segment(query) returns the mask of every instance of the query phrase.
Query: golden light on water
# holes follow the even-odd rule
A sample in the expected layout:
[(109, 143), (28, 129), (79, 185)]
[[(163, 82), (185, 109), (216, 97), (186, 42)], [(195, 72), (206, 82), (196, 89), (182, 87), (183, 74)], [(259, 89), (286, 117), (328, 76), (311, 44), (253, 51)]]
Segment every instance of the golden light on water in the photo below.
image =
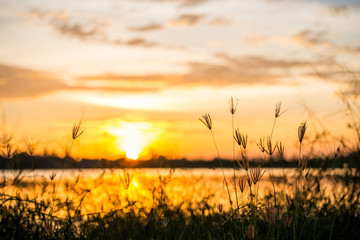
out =
[[(77, 193), (87, 188), (91, 189), (91, 194), (88, 194), (82, 201), (81, 210), (85, 213), (90, 213), (100, 211), (111, 211), (114, 207), (114, 198), (119, 201), (120, 206), (126, 206), (127, 201), (135, 201), (141, 203), (144, 208), (151, 208), (154, 196), (158, 196), (164, 193), (162, 187), (166, 178), (166, 194), (174, 204), (179, 204), (185, 202), (193, 204), (196, 206), (201, 203), (203, 199), (207, 198), (208, 203), (212, 206), (216, 206), (221, 202), (227, 210), (229, 208), (227, 196), (223, 183), (223, 177), (220, 169), (178, 169), (171, 175), (169, 169), (138, 169), (127, 173), (132, 177), (129, 183), (129, 188), (125, 189), (120, 180), (124, 173), (122, 170), (115, 170), (89, 169), (84, 171), (70, 170), (65, 170), (64, 176), (64, 180), (61, 184), (58, 196), (64, 200), (68, 198), (75, 202), (79, 201)], [(270, 191), (271, 192), (274, 185), (271, 178), (281, 177), (283, 180), (274, 183), (277, 191), (292, 195), (294, 194), (295, 169), (267, 169), (258, 186), (257, 194), (260, 200)], [(324, 177), (321, 180), (325, 195), (330, 197), (334, 194), (340, 194), (342, 189), (344, 189), (344, 182), (340, 181), (337, 182)], [(33, 190), (31, 182), (35, 180), (31, 172), (27, 172), (23, 180), (29, 183), (19, 194), (23, 196), (27, 194), (31, 194)], [(246, 187), (244, 193), (238, 192), (238, 199), (245, 204), (250, 201), (250, 189)], [(36, 181), (43, 179), (48, 179), (48, 170), (36, 170)], [(41, 199), (49, 199), (54, 198), (50, 188), (47, 188), (48, 191), (40, 196)], [(1, 179), (5, 176), (11, 180), (14, 176), (11, 171), (5, 171), (0, 174)], [(225, 169), (225, 175), (229, 181), (233, 176), (233, 169)], [(7, 186), (6, 191), (10, 194), (14, 194), (19, 190), (13, 186)], [(247, 177), (243, 169), (235, 173), (239, 179)], [(344, 170), (335, 170), (330, 174), (343, 174)], [(66, 215), (66, 211), (59, 211), (57, 216)], [(236, 198), (235, 191), (231, 191), (232, 200)], [(313, 176), (318, 175), (317, 169), (310, 174)], [(58, 177), (50, 183), (57, 185)], [(37, 184), (35, 190), (41, 192)], [(67, 183), (74, 187), (66, 188)], [(74, 174), (80, 178), (73, 178)], [(282, 182), (287, 180), (287, 185)], [(101, 179), (102, 184), (98, 184)]]

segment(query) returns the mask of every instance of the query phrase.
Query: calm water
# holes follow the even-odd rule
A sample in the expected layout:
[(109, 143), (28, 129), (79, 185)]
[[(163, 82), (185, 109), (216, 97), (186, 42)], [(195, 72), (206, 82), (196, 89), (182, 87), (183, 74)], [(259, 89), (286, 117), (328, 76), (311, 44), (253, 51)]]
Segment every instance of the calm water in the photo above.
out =
[[(82, 212), (89, 213), (101, 211), (110, 211), (126, 205), (130, 200), (140, 207), (148, 207), (152, 205), (154, 200), (154, 195), (159, 194), (163, 191), (174, 204), (185, 203), (183, 207), (195, 207), (206, 200), (209, 204), (215, 206), (221, 202), (226, 207), (230, 207), (221, 169), (176, 169), (174, 173), (170, 174), (170, 169), (130, 169), (125, 171), (120, 169), (99, 169), (65, 170), (61, 182), (59, 189), (55, 194), (62, 171), (56, 168), (55, 170), (46, 170), (24, 171), (19, 175), (18, 171), (5, 170), (0, 172), (0, 176), (4, 184), (0, 191), (9, 195), (18, 194), (32, 198), (52, 199), (56, 197), (64, 200), (68, 198), (76, 203), (81, 203)], [(280, 196), (293, 195), (296, 181), (296, 169), (267, 169), (255, 190), (260, 200), (265, 194), (276, 192)], [(342, 181), (335, 180), (334, 176), (344, 174), (344, 170), (333, 170), (324, 177), (319, 178), (321, 190), (330, 196), (334, 193), (342, 191), (345, 186)], [(234, 187), (234, 169), (225, 169), (224, 171), (228, 182), (232, 198), (235, 202), (236, 195), (239, 202), (247, 202), (249, 198), (249, 186), (242, 194), (238, 188), (236, 193)], [(319, 170), (311, 170), (305, 180), (312, 184), (319, 175)], [(238, 179), (245, 178), (246, 174), (244, 170), (235, 170), (236, 184)], [(125, 189), (124, 182), (125, 173), (129, 173), (132, 178), (128, 189)], [(56, 177), (51, 181), (49, 176), (56, 172)], [(21, 179), (16, 183), (11, 185), (14, 179)]]

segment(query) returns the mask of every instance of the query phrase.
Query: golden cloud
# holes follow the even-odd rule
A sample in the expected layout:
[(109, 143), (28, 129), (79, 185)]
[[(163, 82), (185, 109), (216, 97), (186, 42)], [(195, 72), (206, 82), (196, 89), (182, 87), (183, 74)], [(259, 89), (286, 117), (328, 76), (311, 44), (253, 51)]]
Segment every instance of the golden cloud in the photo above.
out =
[(201, 21), (204, 17), (204, 15), (192, 14), (185, 14), (181, 15), (175, 19), (169, 21), (169, 24), (173, 26), (191, 26), (195, 25)]
[(1, 81), (0, 96), (1, 99), (16, 98), (20, 98), (35, 97), (56, 91), (68, 89), (68, 86), (63, 82), (55, 77), (52, 73), (44, 72), (23, 68), (0, 64), (0, 77)]

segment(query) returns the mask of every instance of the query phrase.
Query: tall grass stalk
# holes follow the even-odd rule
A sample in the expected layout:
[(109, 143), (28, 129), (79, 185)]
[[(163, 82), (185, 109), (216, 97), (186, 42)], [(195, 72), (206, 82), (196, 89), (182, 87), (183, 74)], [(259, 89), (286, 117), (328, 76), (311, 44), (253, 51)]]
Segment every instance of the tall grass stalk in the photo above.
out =
[(276, 102), (275, 110), (274, 119), (272, 128), (270, 136), (270, 141), (272, 138), (273, 134), (277, 118), (278, 118), (285, 112), (287, 111), (285, 109), (282, 113), (281, 110), (281, 104), (282, 104), (280, 100), (277, 104)]
[(237, 207), (239, 206), (238, 201), (237, 191), (236, 184), (236, 177), (235, 160), (235, 147), (234, 130), (234, 114), (235, 114), (238, 102), (237, 100), (235, 105), (234, 102), (233, 97), (231, 97), (229, 103), (230, 110), (232, 123), (232, 140), (233, 154), (233, 158), (234, 166), (233, 168), (234, 172), (233, 179), (235, 195)]
[(212, 129), (212, 122), (211, 118), (209, 114), (202, 115), (203, 119), (200, 118), (199, 120), (204, 123), (204, 124), (210, 131), (218, 157), (220, 164), (221, 169), (222, 171), (223, 177), (226, 187), (228, 195), (230, 206), (232, 206), (232, 202), (230, 193), (228, 185), (225, 174), (224, 172), (222, 163), (220, 155), (217, 144), (216, 143), (214, 135)]
[(63, 175), (66, 165), (67, 161), (70, 157), (71, 152), (73, 147), (74, 141), (78, 138), (83, 134), (84, 130), (80, 130), (81, 126), (81, 120), (79, 121), (74, 123), (72, 130), (72, 139), (70, 147), (66, 155), (66, 156), (60, 177), (56, 188), (54, 196), (54, 200), (52, 206), (50, 210), (50, 215), (52, 216), (54, 205), (57, 195), (59, 187), (60, 186)]
[(304, 122), (302, 122), (298, 128), (299, 151), (299, 157), (298, 168), (299, 174), (296, 186), (295, 201), (295, 210), (294, 219), (293, 223), (294, 239), (296, 239), (296, 230), (298, 222), (300, 209), (301, 199), (300, 189), (302, 181), (302, 173), (303, 171), (306, 167), (306, 160), (305, 158), (301, 156), (301, 150), (302, 144), (305, 134), (307, 128), (307, 124), (305, 120)]

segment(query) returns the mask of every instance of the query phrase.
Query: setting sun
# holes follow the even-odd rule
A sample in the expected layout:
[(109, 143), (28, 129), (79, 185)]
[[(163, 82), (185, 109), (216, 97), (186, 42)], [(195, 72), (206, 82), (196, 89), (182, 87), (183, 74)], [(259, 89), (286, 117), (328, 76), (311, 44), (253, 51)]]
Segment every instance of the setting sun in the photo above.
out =
[(127, 151), (126, 153), (126, 157), (129, 159), (136, 160), (138, 159), (139, 155), (136, 151)]
[(119, 152), (125, 154), (126, 158), (136, 160), (139, 158), (139, 155), (143, 156), (147, 154), (146, 153), (150, 145), (157, 139), (157, 135), (155, 129), (151, 123), (143, 122), (127, 122), (124, 121), (117, 123), (115, 127), (113, 126), (106, 128), (106, 129), (111, 135), (115, 137), (115, 141), (114, 143), (116, 148)]

